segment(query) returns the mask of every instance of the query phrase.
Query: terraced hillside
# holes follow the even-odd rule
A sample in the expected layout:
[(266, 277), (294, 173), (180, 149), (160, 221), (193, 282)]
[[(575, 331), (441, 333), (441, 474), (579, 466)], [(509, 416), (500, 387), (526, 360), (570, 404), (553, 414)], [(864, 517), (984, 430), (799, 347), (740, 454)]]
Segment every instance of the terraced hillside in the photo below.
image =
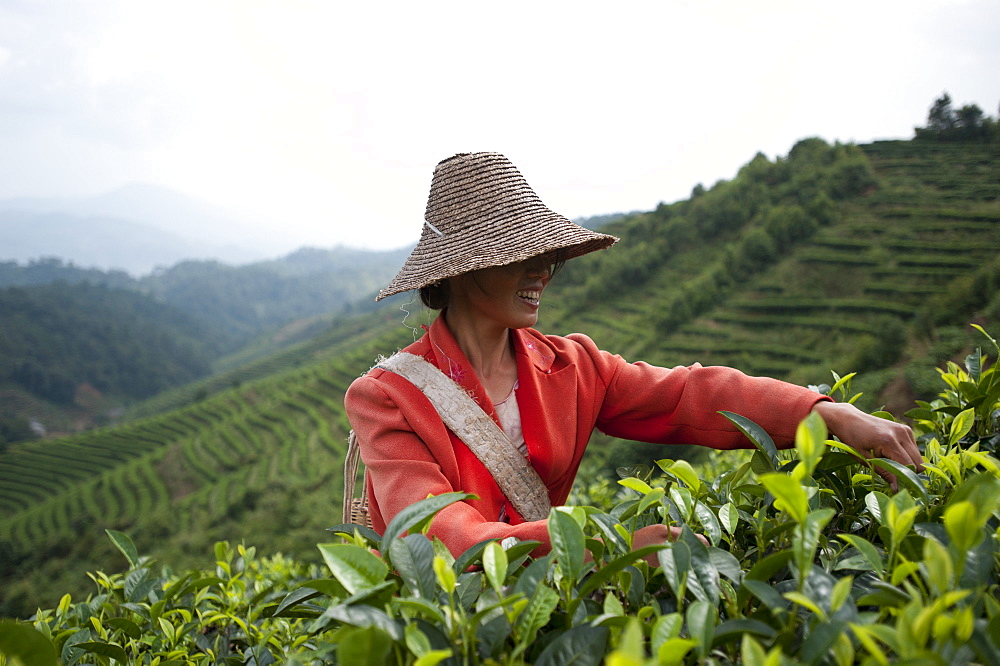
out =
[[(807, 139), (782, 160), (753, 159), (733, 181), (695, 192), (692, 198), (606, 226), (624, 240), (618, 248), (570, 262), (546, 294), (540, 328), (551, 333), (586, 331), (604, 348), (658, 364), (720, 363), (804, 383), (830, 380), (829, 371), (865, 370), (873, 395), (895, 381), (919, 392), (921, 373), (965, 344), (959, 326), (973, 317), (1000, 317), (1000, 181), (996, 148), (984, 145), (891, 142), (856, 148)], [(404, 315), (392, 306), (342, 321), (323, 335), (273, 356), (164, 394), (145, 404), (128, 425), (68, 438), (11, 446), (0, 458), (0, 615), (16, 615), (59, 603), (51, 594), (89, 589), (84, 573), (115, 560), (103, 532), (109, 528), (129, 532), (141, 550), (182, 565), (220, 539), (245, 540), (264, 550), (311, 558), (326, 526), (339, 522), (342, 460), (347, 427), (342, 406), (343, 391), (377, 356), (404, 345), (427, 315)]]
[[(585, 330), (608, 349), (622, 349), (628, 357), (669, 365), (692, 363), (734, 365), (749, 373), (777, 377), (800, 383), (830, 381), (830, 370), (866, 372), (870, 390), (876, 391), (899, 377), (908, 380), (908, 391), (922, 393), (929, 367), (961, 347), (964, 333), (934, 328), (939, 324), (959, 325), (978, 315), (1000, 316), (1000, 155), (996, 146), (921, 142), (881, 142), (861, 147), (871, 166), (874, 180), (857, 195), (839, 198), (832, 214), (817, 222), (807, 203), (803, 208), (813, 229), (782, 247), (761, 234), (776, 207), (793, 208), (802, 198), (803, 184), (795, 184), (790, 199), (771, 200), (772, 207), (746, 216), (746, 223), (722, 235), (679, 238), (680, 254), (673, 257), (669, 241), (656, 254), (660, 262), (620, 298), (607, 298), (553, 313), (555, 328)], [(615, 228), (627, 245), (639, 234), (643, 245), (656, 245), (661, 239), (643, 228), (667, 231), (670, 219), (695, 217), (690, 202), (682, 202)], [(733, 183), (723, 183), (701, 196), (726, 195), (757, 172), (767, 179), (786, 165), (757, 158)], [(784, 176), (790, 184), (797, 180), (794, 155)]]
[(27, 612), (38, 604), (52, 601), (43, 595), (57, 583), (72, 591), (87, 588), (84, 572), (109, 555), (104, 529), (125, 530), (151, 551), (183, 563), (221, 539), (267, 544), (267, 549), (307, 556), (323, 538), (323, 528), (340, 521), (344, 445), (348, 428), (343, 409), (343, 394), (350, 381), (369, 367), (377, 351), (403, 344), (395, 330), (379, 335), (377, 326), (368, 334), (359, 334), (351, 353), (320, 355), (310, 346), (300, 353), (313, 358), (308, 364), (295, 357), (300, 367), (229, 387), (201, 401), (126, 425), (55, 440), (14, 445), (0, 457), (0, 616)]

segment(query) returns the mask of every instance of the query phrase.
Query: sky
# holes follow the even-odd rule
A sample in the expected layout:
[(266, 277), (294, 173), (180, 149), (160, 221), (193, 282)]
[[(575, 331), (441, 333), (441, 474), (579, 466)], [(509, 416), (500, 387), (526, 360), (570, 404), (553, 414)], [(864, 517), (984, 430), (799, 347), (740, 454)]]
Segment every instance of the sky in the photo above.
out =
[(694, 186), (731, 178), (759, 152), (776, 159), (806, 136), (845, 142), (911, 138), (936, 98), (948, 91), (956, 107), (974, 103), (995, 118), (1000, 94), (1000, 0), (681, 1), (417, 2), (111, 0), (67, 1), (0, 0), (0, 198), (94, 196), (136, 181), (165, 186), (238, 213), (249, 225), (268, 228), (276, 252), (304, 245), (393, 249), (418, 238), (434, 164), (456, 152), (499, 151), (510, 157), (548, 206), (570, 218), (654, 208), (687, 197)]

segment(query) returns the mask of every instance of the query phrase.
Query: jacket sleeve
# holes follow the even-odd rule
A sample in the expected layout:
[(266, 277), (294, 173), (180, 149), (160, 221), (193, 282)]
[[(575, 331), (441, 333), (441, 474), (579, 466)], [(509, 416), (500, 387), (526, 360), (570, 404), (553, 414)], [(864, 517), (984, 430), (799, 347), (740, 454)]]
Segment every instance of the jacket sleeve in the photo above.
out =
[[(380, 532), (401, 510), (426, 497), (451, 492), (471, 492), (475, 490), (457, 486), (460, 476), (449, 433), (431, 404), (419, 390), (391, 373), (383, 373), (374, 377), (370, 374), (353, 382), (345, 398), (345, 405), (351, 425), (359, 439), (361, 455), (370, 475), (374, 527)], [(485, 539), (503, 539), (512, 536), (522, 540), (537, 540), (546, 545), (539, 548), (539, 554), (549, 551), (546, 520), (515, 525), (487, 520), (476, 507), (476, 500), (455, 503), (440, 511), (431, 523), (429, 534), (438, 537), (456, 556)]]
[(597, 368), (597, 374), (606, 391), (597, 416), (597, 427), (607, 434), (626, 439), (668, 444), (689, 444), (721, 449), (752, 448), (752, 443), (727, 419), (718, 412), (725, 410), (748, 418), (766, 430), (780, 449), (793, 446), (797, 427), (817, 403), (831, 399), (809, 389), (771, 378), (750, 376), (730, 367), (693, 365), (663, 368), (641, 362), (629, 363), (618, 356), (602, 351), (585, 335), (571, 335), (571, 339), (583, 346)]

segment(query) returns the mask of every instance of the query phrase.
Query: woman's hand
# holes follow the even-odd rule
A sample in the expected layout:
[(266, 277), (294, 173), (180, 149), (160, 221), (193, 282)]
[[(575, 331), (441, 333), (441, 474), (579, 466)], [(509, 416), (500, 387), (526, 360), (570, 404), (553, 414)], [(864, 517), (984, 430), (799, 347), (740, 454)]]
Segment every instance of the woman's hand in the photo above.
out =
[[(912, 430), (909, 426), (870, 415), (847, 403), (820, 402), (812, 409), (824, 419), (830, 432), (847, 444), (869, 458), (888, 458), (907, 466), (913, 466), (918, 472), (923, 470), (922, 460)], [(894, 475), (880, 468), (875, 469), (885, 479), (893, 490), (897, 490), (896, 480)]]
[[(632, 549), (636, 550), (649, 545), (656, 545), (665, 543), (669, 541), (675, 541), (680, 535), (682, 531), (680, 527), (670, 527), (660, 524), (640, 528), (633, 534)], [(658, 567), (659, 563), (657, 553), (653, 553), (643, 558), (651, 567)], [(708, 541), (702, 534), (695, 534), (706, 546), (710, 545)]]

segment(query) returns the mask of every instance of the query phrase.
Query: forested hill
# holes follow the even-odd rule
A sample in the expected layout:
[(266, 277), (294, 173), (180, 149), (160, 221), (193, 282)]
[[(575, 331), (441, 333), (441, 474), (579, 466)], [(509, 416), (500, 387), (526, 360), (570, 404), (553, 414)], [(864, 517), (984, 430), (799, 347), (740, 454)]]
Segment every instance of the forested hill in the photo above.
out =
[(235, 351), (256, 337), (294, 320), (334, 312), (348, 304), (377, 290), (395, 271), (409, 252), (409, 247), (391, 251), (371, 251), (337, 247), (331, 249), (303, 248), (282, 258), (235, 266), (209, 260), (191, 260), (158, 270), (142, 278), (133, 278), (123, 271), (105, 271), (76, 267), (57, 258), (40, 259), (23, 266), (15, 262), (0, 262), (0, 287), (84, 282), (140, 292), (200, 319), (212, 327), (214, 336), (227, 352)]
[(213, 367), (238, 364), (309, 337), (328, 327), (332, 318), (359, 299), (367, 300), (396, 270), (407, 251), (373, 252), (339, 248), (324, 250), (306, 248), (279, 259), (234, 267), (211, 261), (187, 261), (137, 280), (123, 272), (79, 268), (56, 259), (40, 260), (21, 266), (13, 262), (0, 262), (0, 443), (28, 439), (42, 432), (72, 432), (103, 422), (127, 405), (210, 374)]
[[(785, 158), (751, 160), (733, 180), (695, 189), (691, 198), (615, 221), (607, 228), (623, 239), (615, 248), (570, 261), (545, 293), (540, 328), (549, 333), (585, 332), (604, 348), (629, 358), (662, 364), (721, 363), (810, 384), (832, 381), (831, 372), (861, 372), (855, 382), (871, 405), (926, 395), (935, 364), (963, 357), (970, 347), (967, 324), (974, 320), (996, 335), (1000, 318), (1000, 157), (996, 143), (918, 141), (846, 146), (810, 139), (798, 143)], [(344, 318), (310, 341), (155, 398), (143, 418), (119, 427), (56, 440), (12, 445), (0, 458), (0, 582), (6, 594), (0, 613), (15, 614), (58, 603), (52, 594), (90, 588), (82, 572), (114, 560), (103, 529), (128, 531), (144, 552), (182, 566), (223, 538), (313, 560), (325, 527), (339, 522), (346, 420), (342, 404), (344, 389), (382, 353), (387, 354), (413, 339), (428, 316), (403, 296), (388, 308)], [(594, 446), (585, 461), (594, 479), (611, 447)]]

